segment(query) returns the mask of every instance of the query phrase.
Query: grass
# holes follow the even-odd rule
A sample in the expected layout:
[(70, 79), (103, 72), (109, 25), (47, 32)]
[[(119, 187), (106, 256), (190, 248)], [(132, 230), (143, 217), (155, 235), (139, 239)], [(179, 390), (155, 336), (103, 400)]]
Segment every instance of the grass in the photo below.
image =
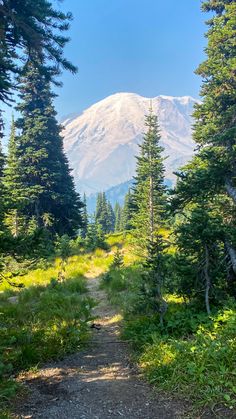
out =
[(13, 288), (6, 282), (0, 284), (0, 412), (0, 417), (9, 417), (6, 408), (7, 404), (15, 394), (19, 386), (15, 378), (20, 372), (35, 368), (47, 360), (61, 358), (66, 354), (80, 349), (86, 342), (89, 336), (88, 323), (91, 319), (91, 309), (95, 304), (86, 294), (86, 276), (96, 276), (108, 271), (113, 258), (113, 253), (122, 236), (123, 244), (127, 239), (122, 235), (108, 236), (109, 252), (98, 248), (93, 252), (87, 252), (83, 251), (79, 254), (69, 257), (65, 269), (65, 280), (62, 284), (57, 282), (58, 274), (61, 268), (61, 259), (58, 258), (52, 262), (45, 262), (45, 267), (32, 270), (25, 275), (14, 279), (14, 283), (23, 283), (25, 288)]
[(160, 327), (158, 314), (145, 314), (140, 303), (140, 285), (142, 268), (137, 259), (133, 262), (129, 255), (125, 255), (126, 265), (118, 270), (109, 270), (102, 278), (102, 286), (106, 291), (111, 303), (120, 307), (124, 317), (123, 338), (133, 342), (134, 354), (135, 358), (141, 370), (147, 379), (158, 389), (185, 400), (189, 401), (195, 411), (208, 408), (217, 410), (220, 406), (233, 414), (236, 410), (236, 309), (235, 302), (228, 301), (223, 309), (213, 308), (211, 318), (197, 307), (185, 302), (181, 297), (174, 295), (165, 295), (168, 305), (168, 311), (166, 315), (164, 328)]
[(11, 288), (8, 284), (1, 284), (0, 303), (0, 332), (1, 336), (0, 351), (0, 408), (4, 406), (14, 395), (18, 388), (18, 384), (13, 377), (20, 372), (39, 365), (46, 360), (59, 358), (82, 347), (89, 337), (88, 323), (91, 319), (91, 309), (94, 305), (94, 301), (86, 295), (86, 280), (83, 275), (89, 270), (90, 266), (89, 256), (84, 257), (80, 255), (70, 257), (66, 267), (66, 280), (60, 284), (56, 280), (60, 266), (60, 258), (47, 268), (33, 270), (18, 280), (24, 284), (24, 289)]
[(164, 330), (160, 329), (158, 316), (153, 315), (149, 317), (139, 315), (126, 317), (125, 327), (123, 333), (124, 338), (132, 341), (136, 354), (136, 358), (147, 379), (159, 389), (167, 391), (178, 396), (182, 396), (197, 406), (209, 406), (213, 407), (218, 404), (223, 404), (231, 409), (235, 408), (236, 400), (236, 338), (236, 308), (226, 308), (217, 312), (209, 318), (205, 313), (198, 313), (192, 308), (188, 308), (181, 302), (175, 303), (172, 298), (167, 316)]
[[(0, 393), (3, 401), (8, 401), (17, 390), (17, 383), (11, 379), (12, 374), (37, 366), (47, 359), (62, 357), (66, 353), (80, 349), (88, 337), (87, 325), (93, 303), (86, 295), (86, 275), (91, 276), (102, 275), (101, 286), (106, 290), (111, 303), (120, 307), (123, 318), (123, 337), (133, 343), (135, 359), (146, 377), (158, 389), (190, 401), (195, 409), (209, 407), (214, 410), (223, 405), (227, 409), (233, 413), (236, 407), (236, 310), (235, 303), (229, 301), (227, 306), (220, 310), (215, 308), (210, 319), (206, 314), (176, 295), (169, 295), (165, 297), (168, 301), (168, 310), (165, 320), (165, 328), (160, 328), (158, 314), (145, 314), (140, 303), (140, 284), (142, 280), (142, 267), (132, 248), (132, 239), (130, 235), (114, 234), (107, 238), (110, 251), (98, 249), (93, 252), (71, 256), (66, 267), (66, 282), (54, 286), (60, 264), (60, 258), (45, 269), (37, 269), (20, 278), (26, 286), (22, 291), (14, 291), (7, 286), (2, 286), (0, 297), (0, 331), (1, 335), (0, 354)], [(117, 247), (124, 256), (124, 266), (120, 269), (110, 269)], [(10, 304), (8, 300), (9, 296), (19, 296), (19, 304)]]

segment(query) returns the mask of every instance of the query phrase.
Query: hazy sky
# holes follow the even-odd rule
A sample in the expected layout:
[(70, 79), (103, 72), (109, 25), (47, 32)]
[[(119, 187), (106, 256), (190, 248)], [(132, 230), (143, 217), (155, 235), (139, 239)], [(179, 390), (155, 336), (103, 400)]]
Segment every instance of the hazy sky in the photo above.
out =
[[(160, 94), (177, 96), (188, 95), (198, 97), (201, 79), (193, 73), (199, 63), (203, 60), (206, 41), (204, 34), (206, 27), (204, 23), (208, 16), (200, 11), (201, 0), (64, 0), (64, 2), (53, 0), (56, 7), (73, 13), (74, 18), (69, 33), (71, 40), (64, 53), (80, 69), (76, 75), (65, 72), (60, 76), (64, 86), (56, 91), (59, 95), (55, 102), (59, 118), (72, 113), (78, 113), (92, 104), (115, 92), (134, 92), (151, 98)], [(8, 108), (5, 117), (9, 120), (11, 112)]]

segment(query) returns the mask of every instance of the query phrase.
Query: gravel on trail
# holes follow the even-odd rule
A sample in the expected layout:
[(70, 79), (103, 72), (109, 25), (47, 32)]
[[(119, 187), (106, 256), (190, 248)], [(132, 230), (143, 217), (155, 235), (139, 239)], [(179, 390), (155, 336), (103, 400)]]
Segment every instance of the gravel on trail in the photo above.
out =
[(99, 317), (95, 320), (101, 327), (93, 328), (93, 334), (90, 344), (82, 351), (69, 356), (60, 361), (48, 363), (36, 373), (26, 373), (21, 380), (28, 390), (28, 394), (16, 404), (14, 418), (25, 419), (60, 419), (133, 419), (137, 418), (144, 419), (172, 419), (183, 418), (184, 405), (180, 402), (171, 400), (166, 397), (155, 394), (151, 387), (140, 376), (137, 368), (131, 365), (127, 344), (119, 338), (119, 316), (108, 303), (105, 292), (99, 289), (99, 278), (88, 278), (88, 288), (90, 295), (100, 303), (94, 310), (94, 314)]

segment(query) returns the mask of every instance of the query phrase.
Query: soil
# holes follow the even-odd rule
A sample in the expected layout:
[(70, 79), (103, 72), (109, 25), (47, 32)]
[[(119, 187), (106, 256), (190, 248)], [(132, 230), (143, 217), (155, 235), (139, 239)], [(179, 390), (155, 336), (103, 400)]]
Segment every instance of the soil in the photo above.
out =
[(137, 418), (148, 419), (176, 419), (190, 416), (184, 414), (185, 408), (183, 403), (155, 393), (149, 384), (144, 381), (135, 366), (130, 362), (128, 345), (120, 339), (120, 333), (119, 314), (109, 305), (104, 291), (99, 290), (99, 278), (88, 278), (89, 294), (99, 302), (93, 313), (98, 317), (95, 322), (96, 327), (92, 329), (92, 338), (90, 343), (83, 352), (76, 353), (60, 361), (47, 364), (35, 374), (29, 373), (20, 379), (28, 390), (26, 396), (18, 402), (15, 411), (14, 418), (69, 419), (133, 419)]

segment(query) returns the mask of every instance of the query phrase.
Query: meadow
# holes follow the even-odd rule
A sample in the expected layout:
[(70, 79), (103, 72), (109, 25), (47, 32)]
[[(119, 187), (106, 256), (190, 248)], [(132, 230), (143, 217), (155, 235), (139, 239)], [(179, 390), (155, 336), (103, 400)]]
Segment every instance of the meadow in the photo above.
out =
[[(160, 326), (159, 313), (155, 313), (147, 307), (141, 290), (144, 271), (139, 259), (127, 263), (125, 255), (123, 267), (112, 269), (102, 276), (101, 287), (106, 290), (110, 302), (121, 310), (123, 317), (123, 324), (122, 337), (131, 343), (133, 350), (133, 357), (146, 379), (159, 391), (165, 392), (171, 397), (179, 398), (187, 402), (193, 409), (194, 415), (207, 408), (216, 415), (223, 410), (223, 417), (234, 417), (236, 410), (236, 305), (233, 299), (226, 300), (223, 306), (213, 306), (211, 317), (195, 303), (187, 300), (176, 294), (170, 292), (166, 288), (164, 297), (168, 305), (168, 309), (164, 321), (164, 326)], [(173, 254), (173, 248), (169, 250)]]
[[(236, 304), (231, 300), (226, 301), (224, 307), (214, 307), (210, 317), (196, 305), (166, 290), (165, 298), (168, 304), (168, 310), (164, 320), (164, 327), (160, 326), (158, 313), (149, 312), (145, 304), (140, 288), (143, 278), (144, 270), (140, 258), (134, 251), (131, 234), (114, 234), (107, 237), (107, 250), (97, 249), (91, 253), (82, 248), (67, 259), (64, 281), (58, 283), (57, 278), (62, 260), (58, 257), (44, 268), (34, 269), (18, 279), (24, 284), (24, 288), (13, 288), (2, 282), (0, 293), (0, 331), (1, 335), (0, 358), (0, 387), (1, 407), (6, 409), (7, 403), (12, 399), (19, 389), (17, 377), (21, 372), (38, 369), (45, 361), (61, 358), (69, 353), (81, 350), (90, 338), (90, 325), (94, 320), (91, 310), (96, 304), (87, 293), (87, 281), (92, 277), (101, 276), (101, 287), (106, 290), (108, 298), (122, 315), (122, 338), (130, 342), (133, 358), (148, 381), (156, 387), (157, 391), (161, 391), (191, 403), (195, 410), (209, 408), (216, 412), (223, 407), (228, 412), (234, 412), (236, 407)], [(117, 256), (117, 251), (121, 261), (120, 266), (114, 266), (114, 260)]]

